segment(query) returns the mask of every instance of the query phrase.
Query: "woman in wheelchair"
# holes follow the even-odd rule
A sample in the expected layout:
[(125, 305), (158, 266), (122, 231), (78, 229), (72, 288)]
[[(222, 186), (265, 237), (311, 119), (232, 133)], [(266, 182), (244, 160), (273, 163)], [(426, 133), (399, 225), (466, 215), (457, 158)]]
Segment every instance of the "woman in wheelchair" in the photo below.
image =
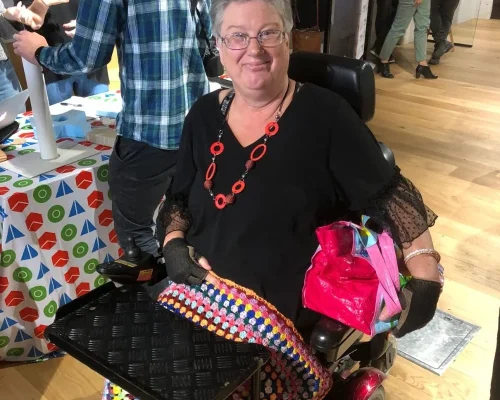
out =
[[(163, 242), (163, 255), (170, 284), (158, 299), (168, 308), (230, 339), (255, 341), (271, 346), (274, 338), (288, 337), (293, 348), (276, 347), (291, 358), (288, 368), (295, 368), (299, 358), (309, 365), (309, 376), (296, 375), (298, 390), (277, 383), (280, 373), (266, 381), (265, 393), (281, 393), (278, 398), (323, 398), (332, 386), (329, 374), (299, 342), (300, 334), (307, 335), (321, 317), (302, 307), (301, 294), (305, 273), (318, 246), (315, 230), (348, 214), (352, 216), (368, 215), (389, 229), (408, 261), (406, 267), (413, 277), (400, 294), (404, 297), (402, 317), (393, 334), (402, 336), (425, 325), (434, 315), (441, 289), (437, 258), (428, 229), (437, 217), (423, 202), (420, 194), (410, 181), (386, 161), (374, 136), (346, 101), (334, 92), (306, 83), (295, 82), (288, 77), (290, 31), (293, 24), (289, 0), (213, 0), (211, 14), (221, 58), (235, 90), (220, 90), (206, 95), (193, 106), (186, 118), (172, 190), (160, 208), (158, 226)], [(231, 316), (222, 324), (220, 316)], [(195, 301), (200, 307), (187, 307)]]

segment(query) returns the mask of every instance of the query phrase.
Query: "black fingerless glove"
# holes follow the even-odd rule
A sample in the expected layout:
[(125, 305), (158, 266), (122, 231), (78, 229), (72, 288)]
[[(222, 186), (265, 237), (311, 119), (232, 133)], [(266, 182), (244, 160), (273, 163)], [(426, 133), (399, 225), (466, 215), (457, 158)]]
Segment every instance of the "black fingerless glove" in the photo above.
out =
[(392, 333), (399, 338), (407, 334), (422, 328), (428, 324), (434, 316), (441, 291), (441, 285), (437, 282), (412, 278), (408, 283), (401, 291), (399, 295), (399, 299), (403, 310), (399, 319), (399, 323)]
[(163, 247), (162, 252), (164, 259), (168, 277), (175, 283), (184, 284), (197, 285), (201, 284), (208, 274), (208, 271), (199, 265), (197, 261), (201, 258), (196, 252), (194, 248), (188, 245), (184, 238), (174, 238), (167, 242), (167, 244)]

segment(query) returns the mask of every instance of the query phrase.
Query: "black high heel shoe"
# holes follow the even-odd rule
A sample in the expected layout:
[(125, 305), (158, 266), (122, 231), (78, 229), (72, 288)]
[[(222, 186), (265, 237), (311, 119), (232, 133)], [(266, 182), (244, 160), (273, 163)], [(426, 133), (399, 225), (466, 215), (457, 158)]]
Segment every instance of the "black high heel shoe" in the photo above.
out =
[(378, 65), (378, 69), (381, 76), (385, 78), (392, 79), (394, 78), (394, 76), (391, 72), (389, 63), (385, 63), (379, 62)]
[(416, 69), (416, 76), (417, 80), (422, 75), (423, 75), (425, 79), (436, 79), (439, 77), (438, 76), (433, 74), (429, 66), (418, 65)]

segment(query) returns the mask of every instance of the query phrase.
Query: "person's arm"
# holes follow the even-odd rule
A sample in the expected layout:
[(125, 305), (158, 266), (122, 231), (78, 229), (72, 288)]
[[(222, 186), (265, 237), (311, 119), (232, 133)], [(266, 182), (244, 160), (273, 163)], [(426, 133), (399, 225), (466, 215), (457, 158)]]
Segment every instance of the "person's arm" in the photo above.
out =
[[(119, 0), (101, 0), (97, 2), (93, 0), (81, 0), (79, 6), (75, 36), (71, 42), (55, 47), (48, 47), (47, 42), (43, 37), (35, 33), (23, 31), (14, 36), (15, 41), (14, 46), (14, 52), (34, 64), (40, 64), (56, 74), (66, 75), (79, 74), (87, 74), (108, 64), (111, 59), (116, 40), (126, 21), (126, 12), (123, 8), (123, 3)], [(38, 62), (35, 56), (38, 49), (40, 49)]]
[(198, 118), (199, 105), (195, 104), (188, 114), (184, 123), (182, 136), (177, 158), (176, 171), (172, 187), (160, 208), (157, 220), (157, 238), (162, 246), (162, 251), (169, 278), (175, 282), (180, 283), (198, 284), (205, 280), (211, 283), (216, 283), (216, 278), (208, 272), (212, 269), (206, 258), (199, 254), (186, 242), (185, 237), (191, 226), (192, 220), (189, 208), (189, 196), (193, 182), (196, 176), (197, 170), (195, 162), (192, 121)]
[[(402, 249), (408, 271), (412, 277), (399, 294), (402, 310), (398, 325), (392, 333), (399, 338), (423, 327), (433, 319), (442, 288), (438, 266), (439, 255), (434, 249), (429, 229), (438, 217), (425, 204), (420, 193), (414, 185), (400, 173), (399, 167), (394, 168), (386, 161), (374, 136), (345, 101), (340, 101), (336, 109), (335, 127), (331, 149), (330, 166), (334, 177), (340, 186), (343, 197), (347, 202), (350, 210), (369, 216), (374, 221), (390, 231), (394, 240)], [(384, 309), (379, 318), (385, 320), (390, 316)]]

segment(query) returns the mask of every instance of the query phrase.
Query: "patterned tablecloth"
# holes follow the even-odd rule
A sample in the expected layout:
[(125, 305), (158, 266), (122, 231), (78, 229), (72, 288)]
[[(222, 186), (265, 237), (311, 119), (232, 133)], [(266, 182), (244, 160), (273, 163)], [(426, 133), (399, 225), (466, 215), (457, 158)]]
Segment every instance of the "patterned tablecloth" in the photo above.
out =
[[(108, 182), (108, 162), (112, 148), (81, 141), (80, 144), (94, 147), (101, 151), (97, 155), (70, 165), (63, 166), (51, 172), (32, 179), (27, 179), (0, 167), (0, 232), (1, 236), (0, 283), (0, 360), (15, 361), (34, 360), (55, 350), (54, 346), (43, 339), (44, 328), (53, 322), (56, 310), (61, 306), (105, 283), (105, 279), (96, 272), (96, 265), (100, 262), (116, 258), (120, 252), (113, 226)], [(33, 151), (33, 146), (36, 142), (32, 129), (25, 115), (18, 118), (20, 129), (13, 138), (27, 138), (26, 144), (11, 146), (5, 150), (9, 158), (22, 156)], [(91, 120), (92, 126), (102, 125), (101, 120)]]

